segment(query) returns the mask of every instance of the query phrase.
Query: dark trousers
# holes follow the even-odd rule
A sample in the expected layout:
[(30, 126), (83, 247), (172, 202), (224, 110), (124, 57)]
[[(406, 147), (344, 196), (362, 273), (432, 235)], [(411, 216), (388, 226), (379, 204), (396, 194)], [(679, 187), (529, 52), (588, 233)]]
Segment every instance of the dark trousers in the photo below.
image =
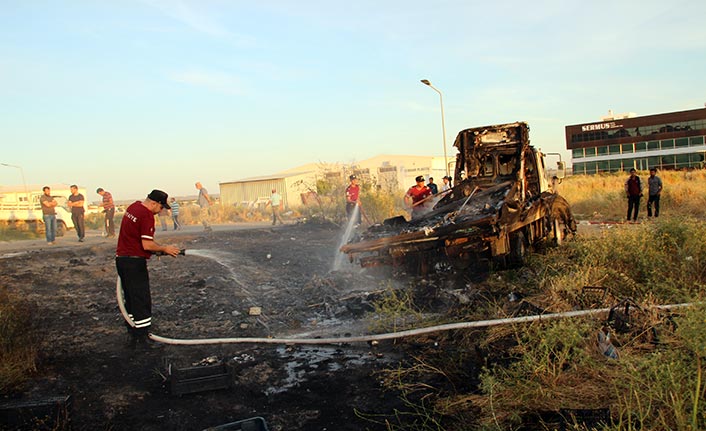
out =
[(640, 200), (642, 198), (638, 195), (639, 196), (629, 196), (628, 198), (628, 202), (627, 219), (629, 222), (634, 209), (633, 221), (636, 221), (638, 216)]
[(647, 206), (647, 213), (648, 217), (652, 217), (652, 206), (654, 203), (654, 216), (657, 217), (659, 216), (660, 204), (660, 195), (650, 195), (648, 199)]
[(123, 290), (125, 303), (125, 309), (135, 325), (134, 333), (138, 335), (146, 335), (151, 325), (151, 296), (147, 266), (147, 259), (138, 257), (128, 257), (118, 256), (116, 259), (116, 266)]
[(85, 232), (84, 215), (83, 213), (77, 214), (72, 213), (72, 214), (71, 218), (78, 237), (79, 239), (83, 239), (85, 236)]
[(112, 209), (107, 209), (105, 212), (105, 226), (106, 234), (110, 236), (114, 236), (115, 234), (114, 220), (115, 208), (110, 208)]

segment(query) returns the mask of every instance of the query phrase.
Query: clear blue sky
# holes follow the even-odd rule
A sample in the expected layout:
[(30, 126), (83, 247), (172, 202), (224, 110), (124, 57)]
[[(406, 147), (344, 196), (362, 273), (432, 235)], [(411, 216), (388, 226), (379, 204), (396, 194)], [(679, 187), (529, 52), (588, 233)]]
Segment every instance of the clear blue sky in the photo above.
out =
[[(0, 0), (0, 162), (21, 166), (28, 183), (77, 183), (89, 190), (88, 200), (96, 200), (95, 187), (102, 186), (120, 200), (144, 197), (154, 187), (175, 195), (194, 194), (197, 179), (214, 194), (220, 182), (273, 173), (310, 162), (353, 162), (381, 154), (443, 154), (438, 94), (419, 82), (425, 77), (443, 92), (449, 156), (457, 131), (470, 127), (523, 120), (530, 123), (532, 143), (546, 152), (562, 151), (566, 158), (564, 125), (595, 121), (610, 110), (643, 115), (703, 107), (706, 100), (706, 1), (482, 1), (468, 0), (428, 1), (406, 0), (306, 1), (147, 0), (83, 1)], [(21, 184), (20, 170), (0, 166), (0, 185)]]

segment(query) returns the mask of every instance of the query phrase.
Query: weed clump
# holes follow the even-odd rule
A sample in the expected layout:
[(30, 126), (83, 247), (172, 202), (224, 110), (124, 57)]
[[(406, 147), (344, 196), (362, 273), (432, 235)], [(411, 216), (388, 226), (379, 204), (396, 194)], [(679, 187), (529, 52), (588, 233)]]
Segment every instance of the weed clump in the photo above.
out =
[(30, 306), (12, 297), (5, 291), (0, 289), (0, 393), (6, 394), (20, 390), (23, 384), (27, 381), (31, 374), (37, 370), (36, 365), (39, 346), (39, 340), (34, 321), (34, 314)]
[[(510, 317), (522, 307), (508, 307), (507, 292), (511, 291), (532, 309), (554, 313), (589, 308), (613, 309), (612, 313), (603, 312), (589, 316), (497, 326), (470, 334), (460, 331), (442, 335), (444, 360), (437, 360), (440, 353), (424, 352), (402, 367), (386, 371), (382, 380), (386, 388), (397, 392), (407, 407), (405, 416), (395, 414), (387, 418), (391, 429), (549, 429), (547, 412), (561, 418), (565, 425), (604, 430), (642, 429), (661, 430), (706, 428), (706, 386), (703, 381), (706, 353), (706, 305), (700, 303), (706, 281), (706, 243), (702, 242), (706, 229), (701, 221), (691, 216), (663, 218), (647, 223), (612, 228), (595, 237), (579, 238), (560, 248), (531, 256), (527, 265), (520, 270), (491, 274), (487, 283), (486, 305), (474, 307), (488, 314), (482, 317), (470, 311), (467, 320), (491, 319)], [(608, 417), (601, 425), (575, 422), (567, 416), (566, 412), (585, 411), (609, 412)], [(663, 310), (655, 305), (691, 303)]]

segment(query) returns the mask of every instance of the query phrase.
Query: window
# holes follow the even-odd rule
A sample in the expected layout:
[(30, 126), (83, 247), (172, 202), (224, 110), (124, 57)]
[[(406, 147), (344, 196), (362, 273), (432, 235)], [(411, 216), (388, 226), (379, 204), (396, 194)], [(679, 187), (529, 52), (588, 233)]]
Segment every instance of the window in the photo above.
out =
[(661, 157), (661, 163), (663, 168), (674, 168), (675, 160), (675, 159), (674, 155), (665, 155)]
[(689, 139), (687, 138), (679, 138), (675, 140), (675, 147), (685, 147), (689, 146)]
[(661, 143), (661, 148), (663, 149), (674, 148), (674, 141), (673, 139), (670, 139), (666, 140), (662, 140)]
[(621, 160), (610, 160), (609, 163), (609, 170), (610, 172), (614, 172), (621, 171), (622, 167), (622, 165)]
[(692, 153), (688, 156), (690, 156), (690, 166), (701, 167), (703, 167), (704, 159), (704, 153)]
[(608, 147), (606, 146), (598, 146), (600, 147), (596, 147), (597, 154), (600, 155), (606, 155), (608, 152)]
[(688, 167), (690, 165), (689, 162), (689, 154), (679, 154), (675, 156), (676, 166), (678, 168)]
[(660, 157), (655, 157), (657, 156), (653, 157), (649, 157), (648, 160), (647, 158), (649, 167), (654, 167), (661, 168), (661, 161)]
[(647, 151), (647, 142), (638, 142), (636, 143), (635, 144), (635, 152)]
[(584, 156), (584, 152), (583, 148), (578, 148), (580, 149), (573, 149), (572, 152), (572, 158), (583, 158)]
[(597, 168), (599, 172), (604, 172), (609, 170), (609, 162), (607, 161), (601, 161), (597, 162)]
[(633, 153), (633, 144), (622, 144), (621, 149), (623, 154), (626, 154)]
[(658, 141), (649, 141), (647, 145), (648, 150), (659, 150), (660, 148), (660, 142)]
[(594, 147), (590, 147), (592, 148), (585, 148), (585, 153), (586, 157), (592, 157), (596, 155), (596, 148)]
[(585, 164), (583, 163), (574, 163), (572, 167), (573, 174), (585, 174)]
[(705, 144), (704, 143), (704, 137), (702, 136), (699, 136), (695, 137), (691, 137), (689, 141), (689, 145), (692, 146), (696, 146)]
[(613, 155), (618, 154), (620, 154), (621, 145), (611, 145), (607, 148), (609, 149), (609, 154)]
[(585, 168), (586, 174), (591, 174), (596, 173), (596, 162), (586, 162), (585, 164)]

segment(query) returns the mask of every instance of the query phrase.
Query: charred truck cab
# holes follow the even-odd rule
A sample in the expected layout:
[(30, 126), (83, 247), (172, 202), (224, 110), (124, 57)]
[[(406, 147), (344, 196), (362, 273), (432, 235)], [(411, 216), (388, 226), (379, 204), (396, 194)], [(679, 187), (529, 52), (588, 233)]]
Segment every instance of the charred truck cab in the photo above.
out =
[[(438, 262), (447, 262), (461, 269), (486, 260), (511, 265), (522, 265), (527, 253), (543, 243), (559, 244), (567, 235), (576, 233), (576, 224), (567, 201), (550, 189), (543, 154), (529, 144), (529, 126), (524, 122), (507, 124), (466, 129), (459, 133), (454, 144), (457, 149), (454, 187), (439, 199), (428, 213), (409, 222), (401, 216), (386, 220), (381, 224), (372, 226), (357, 239), (343, 246), (341, 250), (363, 266), (391, 265), (424, 274)], [(563, 163), (559, 162), (557, 173), (559, 178), (564, 176)]]

